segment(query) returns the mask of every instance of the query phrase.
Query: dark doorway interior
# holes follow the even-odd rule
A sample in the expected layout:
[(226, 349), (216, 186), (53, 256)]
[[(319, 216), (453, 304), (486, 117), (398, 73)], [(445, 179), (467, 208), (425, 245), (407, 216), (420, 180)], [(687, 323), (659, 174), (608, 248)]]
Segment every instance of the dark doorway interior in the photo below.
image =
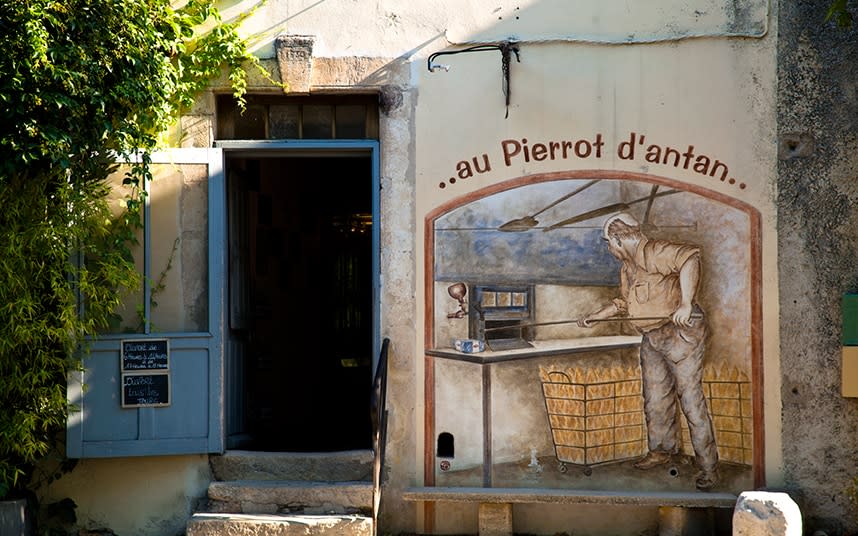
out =
[(364, 449), (371, 446), (370, 399), (373, 333), (372, 272), (372, 177), (370, 158), (349, 156), (299, 157), (227, 158), (230, 212), (230, 336), (241, 373), (231, 380), (241, 384), (228, 391), (241, 398), (229, 404), (240, 413), (236, 421), (240, 423), (241, 449), (304, 452)]

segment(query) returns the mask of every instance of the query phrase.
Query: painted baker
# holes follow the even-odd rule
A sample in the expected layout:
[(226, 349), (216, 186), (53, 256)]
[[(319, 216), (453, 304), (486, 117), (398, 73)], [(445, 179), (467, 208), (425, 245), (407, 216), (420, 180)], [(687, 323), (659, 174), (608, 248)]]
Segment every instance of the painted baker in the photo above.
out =
[(639, 469), (650, 469), (670, 462), (673, 455), (680, 451), (679, 426), (676, 408), (677, 399), (689, 425), (692, 445), (700, 472), (694, 481), (698, 490), (709, 490), (716, 484), (718, 455), (711, 419), (704, 396), (702, 384), (705, 338), (708, 330), (703, 314), (695, 298), (701, 271), (700, 248), (696, 246), (646, 238), (636, 218), (623, 212), (610, 218), (604, 223), (602, 238), (606, 241), (609, 252), (621, 262), (619, 297), (578, 321), (581, 327), (591, 327), (593, 320), (622, 316), (640, 319), (630, 321), (642, 335), (640, 358), (649, 452), (634, 465)]

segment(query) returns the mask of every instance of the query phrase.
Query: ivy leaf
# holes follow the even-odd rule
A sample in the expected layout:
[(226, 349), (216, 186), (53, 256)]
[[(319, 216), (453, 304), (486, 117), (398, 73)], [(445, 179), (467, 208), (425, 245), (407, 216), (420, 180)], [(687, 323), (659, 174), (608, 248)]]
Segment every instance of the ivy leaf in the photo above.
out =
[(852, 15), (848, 9), (847, 0), (834, 0), (829, 6), (824, 20), (826, 23), (833, 20), (839, 28), (847, 28), (851, 27), (853, 20)]

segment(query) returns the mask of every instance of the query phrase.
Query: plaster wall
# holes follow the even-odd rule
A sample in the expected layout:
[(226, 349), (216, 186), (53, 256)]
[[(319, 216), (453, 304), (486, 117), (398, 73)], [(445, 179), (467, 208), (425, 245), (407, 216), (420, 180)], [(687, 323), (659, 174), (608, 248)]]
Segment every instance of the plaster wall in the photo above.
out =
[[(447, 286), (464, 273), (470, 283), (481, 269), (502, 280), (504, 275), (521, 280), (519, 258), (480, 257), (476, 248), (447, 253), (439, 229), (453, 227), (448, 215), (462, 227), (495, 228), (512, 215), (533, 214), (533, 210), (511, 208), (529, 202), (523, 188), (504, 190), (506, 184), (533, 187), (542, 180), (561, 180), (564, 173), (580, 172), (583, 181), (588, 170), (640, 173), (753, 208), (745, 214), (681, 196), (658, 200), (660, 236), (701, 244), (706, 258), (701, 294), (711, 301), (713, 332), (718, 332), (707, 350), (719, 362), (737, 364), (750, 373), (751, 338), (760, 337), (763, 376), (755, 396), (761, 397), (760, 431), (766, 444), (759, 469), (769, 487), (783, 482), (778, 329), (776, 242), (774, 115), (775, 53), (773, 34), (739, 40), (725, 37), (608, 46), (602, 43), (545, 42), (538, 28), (520, 37), (520, 63), (511, 57), (509, 109), (499, 88), (502, 78), (497, 51), (434, 58), (436, 62), (450, 65), (449, 71), (414, 70), (420, 95), (416, 111), (417, 280), (432, 280), (418, 290), (417, 303), (435, 301), (418, 325), (432, 325), (433, 334), (417, 340), (418, 351), (426, 345), (441, 345), (464, 330), (445, 318), (456, 303), (444, 294)], [(539, 385), (525, 382), (527, 365), (507, 364), (492, 366), (494, 462), (526, 459), (532, 447), (540, 454), (551, 451), (550, 439), (538, 422)], [(479, 403), (479, 372), (435, 358), (424, 367), (432, 381), (434, 413), (426, 413), (428, 421), (457, 437), (456, 465), (479, 464), (479, 416), (468, 410)], [(657, 162), (619, 151), (625, 145), (689, 148), (730, 166), (723, 181), (665, 161)], [(418, 526), (455, 534), (451, 513), (473, 509), (445, 506), (418, 516)], [(491, 196), (504, 194), (509, 200), (492, 205), (497, 220), (482, 227), (462, 212)], [(564, 141), (592, 148), (574, 155), (534, 158), (525, 149)], [(519, 530), (536, 532), (570, 526), (560, 513), (551, 511), (537, 521), (522, 515)], [(631, 516), (625, 531), (653, 530), (652, 518)], [(759, 244), (762, 267), (749, 278), (750, 243)], [(756, 291), (761, 294), (761, 313), (756, 320), (747, 305)], [(490, 30), (475, 28), (460, 41), (475, 43)], [(551, 4), (536, 2), (520, 10), (523, 19)], [(634, 199), (647, 184), (620, 193), (623, 200)], [(584, 195), (565, 208), (574, 215), (576, 203), (589, 208)], [(442, 484), (452, 478), (446, 474), (422, 475)], [(559, 306), (546, 310), (563, 319), (571, 314)], [(448, 276), (444, 259), (462, 261)], [(756, 210), (760, 229), (752, 228), (748, 215)], [(462, 252), (471, 253), (473, 273), (467, 273), (468, 263)], [(605, 528), (581, 528), (586, 533), (602, 533)], [(600, 509), (598, 517), (615, 515), (608, 509)], [(500, 264), (502, 275), (490, 271)], [(598, 226), (603, 219), (584, 224)]]
[(40, 494), (40, 502), (44, 505), (70, 497), (76, 504), (77, 526), (86, 530), (108, 529), (119, 535), (160, 536), (172, 536), (184, 534), (187, 519), (199, 500), (205, 497), (211, 474), (206, 455), (190, 456), (139, 457), (81, 460), (72, 472), (65, 475)]
[(273, 56), (272, 37), (280, 33), (320, 36), (318, 55), (324, 57), (360, 56), (395, 56), (416, 54), (431, 40), (442, 37), (452, 44), (468, 41), (494, 42), (512, 37), (568, 40), (580, 42), (618, 43), (668, 41), (690, 37), (717, 36), (762, 37), (769, 29), (768, 2), (761, 0), (746, 1), (741, 8), (715, 0), (701, 0), (691, 3), (674, 0), (663, 0), (655, 7), (631, 4), (622, 7), (579, 0), (570, 3), (562, 0), (490, 1), (423, 0), (409, 3), (385, 0), (368, 4), (351, 0), (316, 1), (312, 0), (280, 0), (260, 5), (258, 0), (225, 0), (221, 5), (225, 18), (229, 19), (258, 6), (257, 12), (242, 24), (242, 31), (253, 38), (260, 57)]
[(778, 195), (781, 351), (783, 376), (782, 385), (784, 446), (784, 484), (797, 495), (808, 530), (823, 530), (830, 534), (846, 534), (858, 531), (858, 511), (846, 492), (855, 479), (858, 460), (854, 439), (858, 436), (858, 400), (841, 396), (841, 295), (858, 291), (858, 274), (855, 269), (858, 240), (855, 231), (858, 220), (855, 205), (858, 200), (858, 86), (858, 29), (839, 29), (823, 20), (829, 4), (817, 1), (805, 3), (782, 3), (779, 8), (778, 69), (778, 139), (780, 146), (778, 169)]

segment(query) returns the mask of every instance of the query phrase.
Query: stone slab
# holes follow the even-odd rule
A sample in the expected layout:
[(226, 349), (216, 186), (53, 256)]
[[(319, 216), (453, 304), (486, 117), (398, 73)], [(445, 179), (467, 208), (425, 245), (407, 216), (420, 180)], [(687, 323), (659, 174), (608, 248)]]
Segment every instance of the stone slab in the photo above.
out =
[(208, 514), (196, 514), (188, 521), (186, 536), (373, 536), (372, 518), (361, 516), (299, 516), (228, 514), (206, 513)]
[(232, 481), (228, 482), (211, 482), (208, 489), (209, 500), (241, 504), (244, 511), (252, 504), (260, 505), (256, 512), (272, 512), (272, 505), (294, 508), (323, 508), (327, 511), (336, 512), (351, 508), (372, 508), (373, 487), (371, 482), (315, 482), (293, 481)]
[(407, 489), (403, 494), (403, 500), (410, 501), (465, 502), (488, 503), (528, 503), (551, 504), (589, 504), (651, 506), (669, 506), (693, 508), (734, 508), (738, 497), (728, 493), (689, 492), (606, 491), (600, 490), (571, 490), (547, 488), (488, 488), (466, 487), (420, 487)]
[(222, 455), (210, 457), (210, 462), (215, 479), (222, 481), (249, 480), (333, 481), (371, 481), (374, 458), (372, 450), (362, 450), (322, 453), (285, 453), (232, 450)]

